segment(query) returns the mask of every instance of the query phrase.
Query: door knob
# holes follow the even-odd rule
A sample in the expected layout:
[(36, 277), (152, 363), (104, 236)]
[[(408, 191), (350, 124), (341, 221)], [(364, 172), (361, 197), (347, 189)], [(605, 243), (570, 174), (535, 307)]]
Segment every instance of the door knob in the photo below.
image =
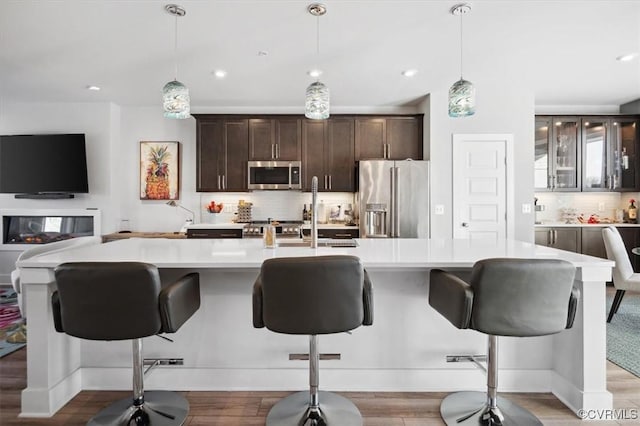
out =
[(462, 227), (469, 227), (469, 224), (466, 222), (462, 222)]

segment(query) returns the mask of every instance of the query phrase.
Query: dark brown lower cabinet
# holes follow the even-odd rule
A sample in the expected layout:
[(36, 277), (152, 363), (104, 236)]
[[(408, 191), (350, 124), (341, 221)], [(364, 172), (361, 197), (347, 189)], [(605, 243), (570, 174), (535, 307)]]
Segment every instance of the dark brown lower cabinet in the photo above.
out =
[[(328, 229), (318, 229), (318, 238), (344, 239), (359, 238), (359, 230), (356, 228), (347, 228), (343, 229), (335, 228)], [(311, 229), (303, 229), (303, 236), (310, 236)]]
[[(581, 253), (587, 255), (606, 259), (607, 257), (606, 251), (602, 234), (602, 227), (598, 226), (598, 227), (589, 228), (585, 227), (582, 228), (582, 248)], [(619, 230), (622, 228), (618, 228)]]
[(191, 239), (194, 238), (214, 238), (223, 239), (234, 238), (238, 239), (243, 237), (243, 229), (232, 228), (234, 229), (187, 229), (187, 238)]
[[(535, 243), (537, 244), (574, 252), (605, 259), (607, 258), (606, 250), (602, 234), (602, 226), (597, 226), (589, 227), (588, 225), (583, 227), (535, 227)], [(640, 256), (632, 253), (632, 249), (640, 246), (640, 227), (616, 227), (620, 234), (624, 242), (631, 263), (635, 272), (640, 272)]]
[(535, 227), (535, 244), (552, 247), (557, 249), (580, 253), (581, 245), (581, 229), (578, 227)]

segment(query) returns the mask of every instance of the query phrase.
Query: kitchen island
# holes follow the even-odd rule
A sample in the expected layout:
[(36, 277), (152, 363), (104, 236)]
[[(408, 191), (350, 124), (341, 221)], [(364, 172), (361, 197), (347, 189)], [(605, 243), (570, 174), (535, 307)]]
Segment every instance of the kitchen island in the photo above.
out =
[(146, 358), (184, 358), (184, 365), (155, 368), (145, 380), (146, 389), (203, 390), (304, 390), (309, 374), (306, 361), (289, 361), (289, 353), (306, 353), (309, 340), (304, 336), (281, 335), (252, 326), (252, 287), (264, 259), (279, 257), (349, 254), (359, 256), (369, 273), (374, 287), (374, 324), (349, 333), (320, 337), (320, 352), (341, 353), (341, 361), (322, 361), (320, 383), (322, 389), (342, 391), (432, 391), (485, 390), (485, 375), (468, 363), (446, 363), (445, 355), (486, 353), (486, 336), (472, 330), (457, 330), (429, 306), (427, 298), (429, 269), (440, 268), (466, 273), (478, 259), (496, 257), (565, 259), (577, 266), (576, 285), (582, 293), (574, 327), (557, 335), (531, 338), (500, 338), (500, 391), (531, 392), (552, 392), (571, 409), (612, 409), (612, 397), (606, 388), (605, 282), (611, 278), (611, 261), (512, 240), (495, 241), (436, 239), (359, 239), (356, 248), (327, 248), (281, 247), (266, 250), (258, 239), (130, 239), (46, 254), (20, 262), (23, 289), (29, 308), (29, 335), (26, 388), (22, 394), (22, 417), (49, 417), (81, 390), (123, 390), (131, 388), (131, 346), (129, 341), (100, 342), (77, 339), (54, 331), (50, 303), (55, 286), (53, 267), (68, 261), (141, 261), (158, 265), (165, 280), (193, 271), (200, 272), (202, 303), (200, 310), (172, 337), (173, 343), (153, 336), (144, 340)]

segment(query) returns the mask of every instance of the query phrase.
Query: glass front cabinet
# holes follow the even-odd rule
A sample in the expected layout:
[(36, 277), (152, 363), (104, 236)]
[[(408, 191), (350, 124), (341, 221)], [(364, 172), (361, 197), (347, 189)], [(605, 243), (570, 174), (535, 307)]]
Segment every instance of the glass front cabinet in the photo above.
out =
[(535, 191), (580, 191), (580, 166), (581, 146), (580, 142), (581, 132), (580, 119), (576, 117), (557, 117), (537, 116), (535, 124), (535, 160), (534, 164), (535, 174)]
[(535, 175), (534, 179), (536, 191), (582, 191), (586, 192), (603, 191), (638, 191), (640, 187), (640, 177), (638, 171), (638, 149), (640, 125), (638, 117), (610, 116), (568, 117), (536, 116), (535, 127), (535, 158), (534, 165)]
[(586, 117), (582, 119), (583, 147), (583, 173), (582, 190), (586, 192), (597, 191), (637, 191), (639, 187), (637, 166), (638, 120), (632, 117)]

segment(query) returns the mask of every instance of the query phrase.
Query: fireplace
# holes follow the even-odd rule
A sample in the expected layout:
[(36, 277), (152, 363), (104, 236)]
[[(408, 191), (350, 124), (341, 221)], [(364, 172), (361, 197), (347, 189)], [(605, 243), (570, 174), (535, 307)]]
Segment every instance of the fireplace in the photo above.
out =
[(20, 251), (37, 244), (45, 244), (57, 241), (84, 236), (100, 235), (100, 211), (93, 209), (12, 209), (10, 210), (0, 210), (2, 231), (2, 240), (0, 246), (0, 250), (11, 250)]

